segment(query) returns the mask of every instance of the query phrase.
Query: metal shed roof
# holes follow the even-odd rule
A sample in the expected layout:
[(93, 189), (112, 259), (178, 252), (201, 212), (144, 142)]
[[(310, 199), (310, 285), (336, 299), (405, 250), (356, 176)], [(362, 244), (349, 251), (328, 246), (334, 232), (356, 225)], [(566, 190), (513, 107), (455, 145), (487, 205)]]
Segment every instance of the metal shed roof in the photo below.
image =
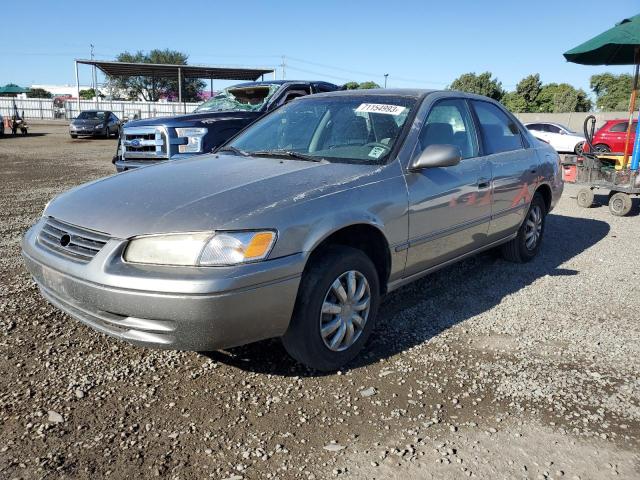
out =
[(104, 61), (85, 59), (75, 59), (78, 64), (94, 65), (108, 76), (116, 77), (133, 76), (144, 76), (160, 78), (176, 78), (179, 71), (183, 78), (195, 78), (229, 80), (256, 80), (265, 74), (272, 73), (274, 69), (264, 68), (236, 67), (224, 66), (184, 65), (138, 63), (132, 63), (112, 61)]

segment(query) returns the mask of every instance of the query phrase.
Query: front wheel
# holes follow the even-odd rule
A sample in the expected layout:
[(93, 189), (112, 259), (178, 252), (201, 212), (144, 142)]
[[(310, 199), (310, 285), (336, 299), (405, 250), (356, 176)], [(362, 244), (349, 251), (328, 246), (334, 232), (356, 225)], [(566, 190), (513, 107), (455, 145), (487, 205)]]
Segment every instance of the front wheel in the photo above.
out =
[(380, 299), (380, 289), (377, 271), (369, 257), (363, 251), (349, 247), (331, 247), (310, 260), (310, 264), (303, 275), (290, 325), (282, 340), (284, 347), (293, 358), (311, 368), (323, 371), (334, 371), (355, 358), (365, 345), (373, 327)]
[(594, 191), (590, 188), (581, 188), (577, 195), (577, 203), (580, 207), (585, 208), (589, 208), (593, 206), (594, 200)]
[(517, 263), (524, 263), (533, 259), (537, 254), (540, 248), (543, 237), (546, 217), (546, 205), (542, 196), (540, 193), (535, 193), (524, 221), (517, 233), (517, 237), (502, 246), (502, 254), (505, 259)]

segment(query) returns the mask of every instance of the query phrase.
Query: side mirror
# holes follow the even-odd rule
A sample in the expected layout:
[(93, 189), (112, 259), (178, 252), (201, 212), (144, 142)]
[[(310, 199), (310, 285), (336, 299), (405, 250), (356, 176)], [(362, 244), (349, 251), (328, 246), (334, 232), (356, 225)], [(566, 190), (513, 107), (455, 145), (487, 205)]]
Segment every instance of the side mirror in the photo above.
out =
[(426, 147), (420, 155), (411, 162), (409, 170), (415, 172), (426, 168), (447, 167), (457, 165), (461, 160), (461, 151), (457, 146), (446, 144), (436, 144)]

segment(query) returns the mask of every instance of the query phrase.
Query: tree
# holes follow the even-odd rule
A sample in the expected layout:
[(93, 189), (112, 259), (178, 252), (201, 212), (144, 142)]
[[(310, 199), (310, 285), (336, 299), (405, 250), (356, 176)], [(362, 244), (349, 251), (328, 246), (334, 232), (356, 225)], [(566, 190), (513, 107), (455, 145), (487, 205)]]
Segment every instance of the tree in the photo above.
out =
[(380, 85), (372, 81), (367, 81), (359, 84), (358, 89), (375, 89), (380, 88)]
[(590, 87), (596, 96), (596, 106), (602, 110), (606, 111), (625, 110), (629, 109), (629, 103), (632, 87), (632, 77), (628, 74), (615, 75), (611, 73), (605, 73), (591, 76), (590, 81)]
[(362, 89), (371, 89), (380, 88), (380, 86), (376, 83), (372, 81), (368, 81), (360, 83), (353, 81), (349, 82), (348, 82), (343, 85), (343, 89), (347, 90)]
[(26, 93), (28, 99), (29, 98), (52, 98), (52, 93), (42, 88), (32, 88), (31, 90)]
[(557, 113), (575, 112), (580, 111), (585, 112), (590, 110), (592, 105), (585, 92), (581, 89), (576, 89), (572, 86), (566, 83), (551, 83), (543, 86), (538, 96), (538, 111), (542, 112)]
[(499, 101), (504, 95), (504, 91), (501, 83), (496, 78), (492, 78), (492, 74), (488, 71), (478, 75), (473, 72), (460, 75), (457, 79), (455, 79), (449, 87), (449, 89), (484, 95)]
[(507, 92), (503, 97), (501, 101), (506, 108), (512, 112), (518, 113), (522, 112), (526, 112), (530, 111), (526, 101), (523, 96), (522, 96), (515, 91), (511, 92)]
[[(94, 89), (92, 88), (88, 88), (90, 89), (84, 89), (79, 91), (79, 95), (81, 99), (87, 100), (91, 100), (96, 97), (96, 93)], [(102, 98), (105, 96), (99, 92), (98, 93), (98, 97)]]
[[(148, 101), (156, 101), (162, 98), (174, 98), (178, 96), (178, 79), (157, 78), (141, 76), (125, 77), (113, 79), (115, 86), (120, 89), (127, 91), (130, 99), (136, 99), (140, 97)], [(136, 63), (171, 64), (176, 65), (187, 65), (188, 56), (180, 52), (167, 49), (163, 50), (154, 49), (147, 53), (140, 51), (135, 53), (123, 52), (117, 56), (117, 61), (123, 62)], [(205, 86), (204, 82), (198, 79), (188, 78), (182, 78), (182, 101), (199, 101), (199, 93)]]

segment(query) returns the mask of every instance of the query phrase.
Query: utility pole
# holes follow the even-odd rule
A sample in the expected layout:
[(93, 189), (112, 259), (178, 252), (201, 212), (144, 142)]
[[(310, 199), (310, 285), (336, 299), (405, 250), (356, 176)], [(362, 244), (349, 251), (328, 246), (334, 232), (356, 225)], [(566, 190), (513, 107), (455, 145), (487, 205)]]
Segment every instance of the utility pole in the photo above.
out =
[(282, 62), (280, 66), (281, 66), (282, 70), (282, 79), (284, 80), (286, 77), (286, 58), (283, 54), (282, 56)]
[[(97, 76), (96, 67), (97, 66), (93, 65), (93, 76), (92, 78), (93, 86), (92, 86), (96, 100), (96, 109), (98, 106), (98, 101), (97, 80)], [(91, 53), (91, 60), (94, 60), (94, 45), (90, 43)]]
[(387, 86), (387, 79), (389, 74), (387, 73), (385, 73), (384, 76), (384, 87), (386, 90)]

